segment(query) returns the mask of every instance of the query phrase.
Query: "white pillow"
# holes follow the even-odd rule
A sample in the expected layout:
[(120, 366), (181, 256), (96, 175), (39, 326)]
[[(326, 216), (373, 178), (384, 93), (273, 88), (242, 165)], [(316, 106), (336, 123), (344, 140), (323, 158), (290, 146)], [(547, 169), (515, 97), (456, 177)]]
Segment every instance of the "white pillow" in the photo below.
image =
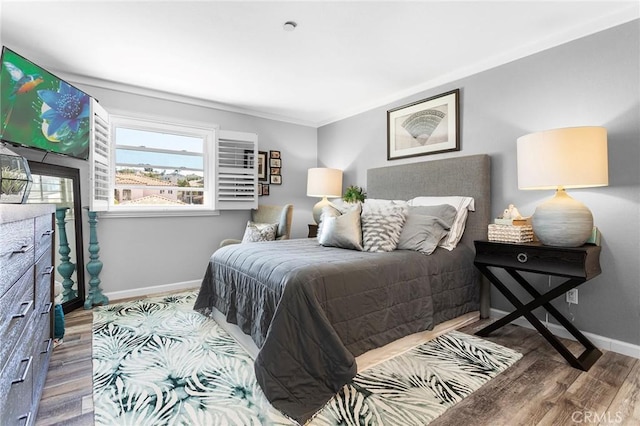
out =
[(366, 198), (363, 207), (363, 212), (370, 208), (374, 209), (383, 207), (396, 206), (407, 206), (407, 201), (401, 200), (374, 199)]
[(440, 242), (439, 246), (450, 251), (456, 247), (462, 237), (466, 224), (466, 220), (468, 215), (468, 211), (475, 211), (474, 198), (461, 196), (424, 196), (420, 197), (416, 197), (408, 201), (408, 206), (429, 206), (445, 204), (452, 205), (457, 211), (456, 216), (447, 237)]

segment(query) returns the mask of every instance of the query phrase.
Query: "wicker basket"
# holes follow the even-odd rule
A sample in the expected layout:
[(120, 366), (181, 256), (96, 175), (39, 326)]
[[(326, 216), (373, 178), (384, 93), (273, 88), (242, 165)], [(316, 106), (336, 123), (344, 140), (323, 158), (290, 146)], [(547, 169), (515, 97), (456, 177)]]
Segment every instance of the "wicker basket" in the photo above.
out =
[(514, 243), (519, 243), (532, 242), (534, 239), (533, 229), (531, 225), (518, 226), (508, 225), (488, 224), (488, 237), (489, 241), (507, 242)]

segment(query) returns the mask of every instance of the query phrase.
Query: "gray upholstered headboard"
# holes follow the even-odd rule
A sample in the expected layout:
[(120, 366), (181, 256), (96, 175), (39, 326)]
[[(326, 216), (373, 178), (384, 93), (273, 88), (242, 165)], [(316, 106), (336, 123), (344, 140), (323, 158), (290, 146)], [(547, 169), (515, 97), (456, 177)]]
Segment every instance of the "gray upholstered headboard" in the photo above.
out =
[(475, 199), (475, 211), (469, 213), (462, 242), (473, 247), (473, 240), (487, 238), (487, 226), (490, 222), (491, 211), (490, 200), (490, 157), (485, 154), (451, 158), (431, 161), (378, 168), (368, 170), (366, 190), (369, 198), (392, 199), (406, 200), (419, 196), (445, 196), (449, 195), (470, 196)]
[[(369, 198), (392, 199), (407, 200), (417, 196), (442, 196), (453, 195), (474, 197), (475, 203), (475, 212), (469, 212), (463, 237), (461, 242), (472, 247), (474, 240), (487, 238), (487, 226), (490, 222), (491, 215), (490, 196), (491, 179), (490, 174), (490, 157), (486, 155), (472, 155), (438, 160), (377, 168), (368, 170), (366, 190)], [(489, 304), (488, 286), (485, 282), (481, 290), (481, 312), (482, 318), (488, 316)]]

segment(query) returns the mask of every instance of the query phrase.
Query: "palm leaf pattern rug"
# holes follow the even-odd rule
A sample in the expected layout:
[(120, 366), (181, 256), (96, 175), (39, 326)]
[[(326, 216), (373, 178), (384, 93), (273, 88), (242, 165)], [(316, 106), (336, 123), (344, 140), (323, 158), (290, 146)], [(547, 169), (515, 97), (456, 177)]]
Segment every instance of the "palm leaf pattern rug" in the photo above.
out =
[[(254, 375), (253, 360), (243, 348), (213, 320), (192, 310), (198, 292), (191, 292), (94, 308), (93, 325), (93, 391), (95, 425), (291, 425), (295, 423), (272, 407), (262, 392)], [(308, 425), (425, 425), (518, 360), (522, 355), (512, 350), (460, 332), (450, 332), (358, 374), (352, 383), (348, 384), (310, 421)]]

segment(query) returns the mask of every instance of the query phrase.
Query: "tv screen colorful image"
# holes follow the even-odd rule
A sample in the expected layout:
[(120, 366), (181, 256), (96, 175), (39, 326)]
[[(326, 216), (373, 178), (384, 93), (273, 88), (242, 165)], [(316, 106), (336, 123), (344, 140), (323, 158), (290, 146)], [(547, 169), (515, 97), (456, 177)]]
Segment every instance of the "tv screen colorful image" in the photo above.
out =
[(7, 48), (3, 47), (0, 66), (0, 136), (3, 141), (87, 160), (89, 154), (90, 132), (90, 96)]

